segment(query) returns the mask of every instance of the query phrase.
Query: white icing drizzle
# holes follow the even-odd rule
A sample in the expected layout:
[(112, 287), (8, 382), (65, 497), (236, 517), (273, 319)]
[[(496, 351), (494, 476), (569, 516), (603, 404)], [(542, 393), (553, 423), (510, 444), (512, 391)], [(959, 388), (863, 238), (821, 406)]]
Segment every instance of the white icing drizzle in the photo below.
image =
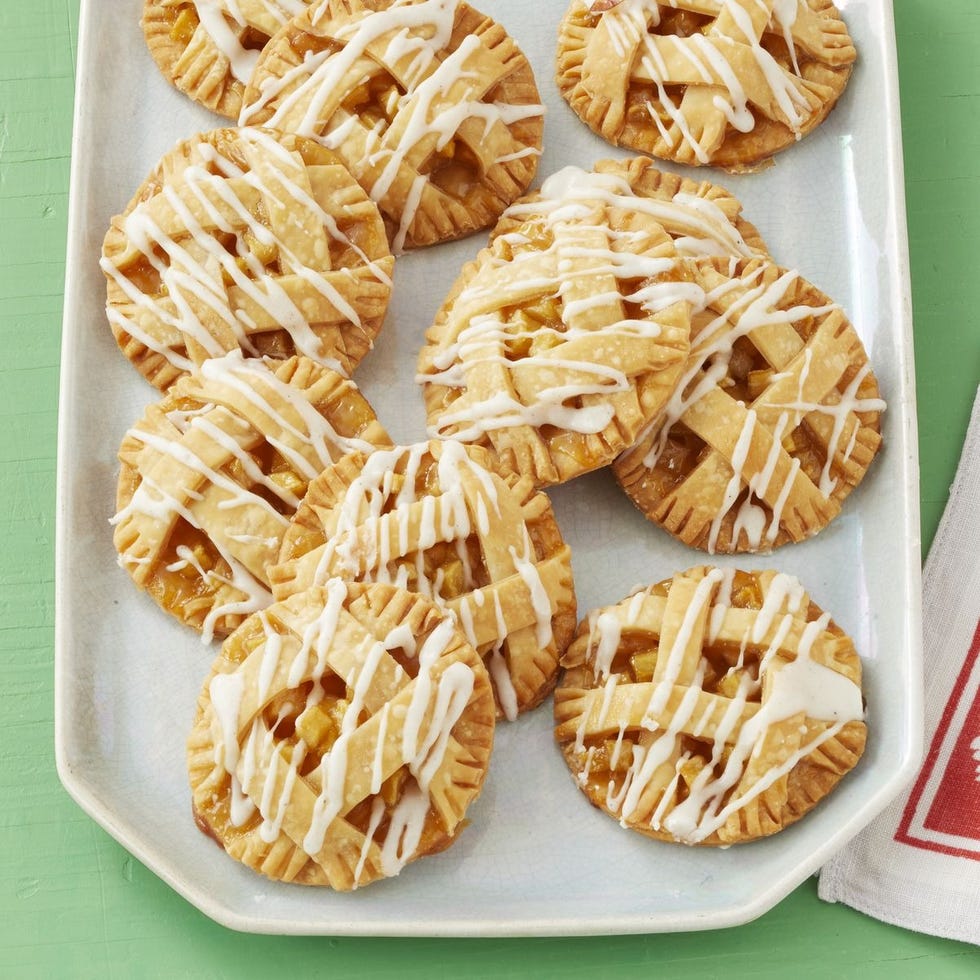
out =
[[(270, 329), (284, 329), (298, 351), (342, 373), (342, 365), (325, 352), (309, 318), (256, 256), (246, 239), (250, 236), (266, 248), (275, 247), (281, 264), (303, 279), (355, 328), (362, 328), (361, 317), (330, 280), (296, 255), (286, 240), (264, 224), (257, 210), (248, 206), (228, 180), (234, 179), (242, 190), (255, 192), (272, 205), (300, 207), (313, 214), (328, 236), (356, 253), (377, 280), (390, 286), (390, 277), (341, 231), (333, 217), (293, 177), (298, 159), (268, 134), (255, 129), (239, 129), (235, 138), (261, 156), (275, 187), (253, 171), (246, 172), (208, 143), (199, 145), (195, 151), (208, 166), (186, 165), (181, 172), (179, 188), (167, 182), (159, 192), (178, 216), (187, 235), (177, 241), (151, 217), (150, 202), (141, 202), (122, 221), (124, 236), (159, 277), (162, 287), (159, 299), (145, 292), (105, 254), (99, 264), (112, 283), (119, 288), (134, 311), (127, 313), (113, 303), (107, 309), (111, 323), (162, 356), (179, 371), (191, 370), (190, 359), (178, 349), (184, 345), (182, 335), (200, 345), (209, 357), (219, 357), (227, 348), (197, 314), (204, 306), (222, 331), (227, 329), (240, 349), (255, 357), (258, 353), (249, 333), (257, 326), (244, 310), (234, 308), (229, 289), (237, 289), (266, 315)], [(218, 231), (236, 238), (232, 251), (198, 220), (181, 193), (189, 193)], [(232, 224), (222, 206), (235, 217)]]
[[(675, 148), (678, 135), (689, 146), (700, 164), (709, 163), (714, 146), (702, 142), (713, 127), (704, 127), (705, 136), (698, 137), (682, 106), (673, 100), (667, 86), (673, 81), (665, 55), (669, 45), (694, 72), (701, 82), (726, 94), (715, 94), (711, 102), (735, 129), (743, 133), (753, 131), (757, 122), (735, 65), (729, 59), (723, 41), (735, 45), (739, 54), (749, 53), (757, 66), (764, 86), (756, 110), (770, 113), (790, 127), (798, 139), (815, 110), (807, 99), (792, 29), (799, 11), (798, 0), (776, 0), (768, 6), (758, 5), (766, 17), (762, 27), (779, 31), (786, 43), (793, 71), (786, 71), (764, 47), (750, 15), (739, 0), (719, 0), (695, 4), (698, 12), (720, 16), (726, 13), (738, 30), (728, 39), (713, 27), (706, 33), (694, 33), (687, 37), (654, 35), (652, 31), (659, 25), (661, 7), (688, 7), (683, 3), (648, 0), (624, 0), (603, 12), (602, 23), (617, 55), (626, 63), (632, 53), (637, 65), (633, 70), (656, 87), (659, 105), (676, 129), (676, 134), (666, 127), (654, 103), (647, 100), (647, 110), (667, 147)], [(768, 102), (774, 103), (774, 110), (769, 110)]]
[[(445, 608), (454, 597), (454, 608), (459, 625), (473, 648), (482, 649), (504, 716), (511, 720), (517, 715), (516, 692), (502, 645), (510, 633), (497, 591), (492, 591), (498, 638), (487, 649), (487, 641), (480, 642), (475, 631), (472, 605), (482, 606), (485, 599), (466, 539), (476, 533), (489, 545), (493, 531), (492, 515), (500, 516), (498, 488), (491, 473), (471, 459), (464, 447), (456, 442), (439, 443), (438, 460), (431, 461), (426, 483), (436, 477), (432, 491), (417, 490), (421, 465), (432, 450), (428, 442), (372, 452), (335, 506), (330, 533), (317, 555), (311, 583), (322, 583), (333, 575), (354, 576), (360, 581), (390, 583), (424, 594)], [(543, 649), (552, 644), (552, 602), (536, 565), (534, 546), (525, 526), (522, 530), (522, 548), (509, 548), (513, 571), (525, 585), (535, 619), (534, 626), (537, 645)], [(426, 569), (425, 552), (439, 543), (452, 543), (459, 559), (465, 592), (456, 597), (443, 593), (444, 570), (438, 566), (433, 574)], [(397, 630), (384, 643), (398, 645), (412, 640)], [(461, 474), (471, 478), (470, 491), (464, 492)], [(394, 492), (394, 474), (401, 474), (400, 490)], [(418, 520), (416, 540), (410, 533)], [(474, 498), (473, 483), (480, 489)]]
[[(210, 643), (216, 623), (224, 617), (258, 611), (272, 602), (271, 590), (241, 560), (234, 546), (247, 546), (257, 540), (249, 531), (258, 520), (270, 525), (283, 534), (289, 519), (273, 507), (259, 490), (273, 493), (288, 513), (298, 506), (298, 499), (264, 474), (238, 442), (209, 419), (210, 404), (190, 413), (170, 412), (169, 419), (182, 434), (192, 428), (205, 432), (240, 464), (250, 485), (245, 485), (209, 466), (184, 443), (160, 436), (137, 425), (129, 433), (129, 437), (171, 459), (226, 495), (218, 504), (223, 524), (220, 534), (210, 534), (189, 505), (182, 502), (143, 473), (130, 501), (109, 522), (116, 525), (136, 514), (169, 525), (180, 519), (206, 535), (230, 570), (230, 576), (201, 567), (188, 547), (178, 546), (178, 561), (167, 566), (171, 571), (190, 566), (211, 586), (230, 585), (242, 597), (214, 604), (202, 626), (203, 640)], [(270, 428), (262, 435), (304, 479), (310, 479), (345, 452), (374, 447), (364, 441), (340, 436), (298, 389), (279, 379), (262, 361), (245, 360), (239, 350), (208, 361), (200, 368), (201, 377), (216, 386), (231, 388), (261, 410), (270, 421)], [(272, 394), (300, 417), (303, 428), (298, 428), (274, 406)], [(298, 449), (275, 434), (285, 431), (304, 449)], [(123, 552), (118, 560), (124, 566), (133, 560)], [(190, 502), (201, 497), (197, 492), (187, 493)], [(235, 416), (245, 432), (248, 424)]]
[[(813, 659), (813, 646), (830, 625), (829, 613), (803, 625), (795, 655), (789, 660), (778, 654), (794, 622), (799, 624), (808, 600), (797, 578), (783, 573), (774, 574), (765, 585), (763, 603), (742, 643), (758, 646), (775, 626), (774, 635), (759, 656), (758, 677), (738, 666), (738, 687), (719, 719), (715, 702), (699, 715), (695, 714), (707, 663), (703, 656), (667, 724), (661, 715), (680, 676), (683, 651), (691, 639), (693, 624), (707, 612), (708, 640), (717, 639), (730, 606), (733, 572), (714, 569), (698, 582), (671, 649), (659, 651), (658, 674), (646, 709), (641, 740), (634, 744), (629, 765), (618, 790), (611, 781), (605, 803), (628, 825), (654, 776), (668, 763), (675, 769), (648, 821), (651, 828), (668, 830), (676, 839), (689, 843), (701, 842), (722, 827), (733, 813), (759, 795), (825, 741), (835, 736), (848, 722), (864, 719), (861, 689), (848, 676)], [(767, 774), (733, 797), (750, 760), (755, 757), (770, 727), (802, 713), (816, 726), (803, 726), (801, 744)], [(710, 725), (715, 724), (710, 757), (691, 782), (685, 799), (677, 803), (676, 792), (688, 753), (674, 754), (682, 731), (705, 740)], [(600, 691), (589, 690), (575, 746), (583, 753), (585, 725)], [(759, 709), (736, 728), (749, 701), (766, 686), (766, 694)], [(604, 624), (598, 631), (612, 644), (616, 619), (613, 613), (603, 613)], [(602, 677), (598, 649), (591, 655), (595, 678)], [(610, 674), (601, 694), (607, 699), (618, 678)], [(611, 654), (604, 650), (604, 659), (611, 662)], [(721, 762), (727, 745), (729, 757)]]
[[(251, 721), (242, 715), (244, 679), (239, 671), (215, 675), (209, 684), (215, 764), (231, 777), (232, 825), (242, 826), (257, 809), (262, 818), (258, 834), (269, 844), (279, 837), (297, 779), (320, 785), (302, 847), (313, 858), (321, 852), (330, 824), (343, 813), (350, 761), (348, 752), (376, 674), (388, 650), (400, 646), (409, 657), (416, 657), (411, 633), (396, 628), (382, 641), (367, 640), (355, 656), (356, 666), (347, 678), (348, 698), (338, 733), (312, 776), (299, 775), (310, 747), (300, 738), (293, 743), (275, 740), (276, 729), (285, 717), (298, 711), (300, 719), (323, 699), (322, 680), (348, 595), (346, 582), (334, 578), (327, 583), (324, 608), (303, 630), (300, 647), (287, 669), (286, 686), (294, 689), (308, 679), (313, 685), (300, 706), (284, 701), (275, 723), (268, 729), (257, 714)], [(449, 616), (429, 633), (418, 652), (418, 674), (412, 682), (400, 667), (391, 676), (399, 687), (412, 683), (412, 696), (404, 713), (400, 750), (401, 762), (411, 774), (390, 816), (385, 838), (379, 842), (383, 874), (395, 875), (416, 851), (430, 806), (429, 784), (443, 763), (453, 730), (473, 695), (476, 675), (466, 663), (455, 660), (440, 670), (440, 662), (453, 638), (456, 625)], [(392, 740), (387, 731), (394, 716), (388, 701), (380, 707), (377, 739), (370, 765), (370, 793), (375, 796), (354, 876), (354, 886), (359, 882), (386, 809), (380, 792), (385, 778), (384, 755)], [(271, 681), (279, 670), (284, 646), (268, 615), (260, 614), (265, 643), (259, 654), (258, 709), (267, 703)], [(249, 791), (259, 771), (267, 772), (258, 799)], [(277, 766), (285, 768), (281, 779), (268, 777)], [(244, 725), (249, 731), (240, 744), (239, 733)]]
[[(271, 108), (267, 125), (300, 133), (338, 150), (357, 127), (365, 125), (353, 115), (338, 107), (324, 123), (326, 108), (362, 59), (370, 57), (369, 48), (386, 39), (382, 62), (397, 67), (404, 92), (385, 108), (398, 116), (398, 140), (386, 140), (387, 121), (381, 119), (368, 134), (369, 163), (384, 165), (367, 192), (379, 204), (385, 201), (400, 169), (410, 160), (420, 144), (436, 135), (435, 151), (444, 149), (467, 119), (481, 121), (485, 138), (495, 124), (509, 127), (522, 120), (544, 115), (544, 107), (538, 104), (520, 105), (482, 101), (482, 90), (468, 62), (483, 44), (477, 35), (466, 35), (455, 50), (448, 52), (460, 0), (397, 0), (381, 11), (361, 10), (350, 20), (331, 29), (331, 35), (344, 46), (307, 54), (302, 63), (278, 78), (268, 75), (260, 81), (258, 98), (242, 107), (240, 121), (243, 125), (256, 118), (257, 114)], [(431, 176), (424, 172), (416, 177), (405, 200), (393, 245), (396, 254), (403, 246)], [(512, 136), (513, 150), (499, 158), (494, 165), (523, 157), (537, 148), (522, 145)], [(476, 84), (466, 86), (460, 100), (444, 105), (445, 94), (472, 78)], [(311, 8), (309, 21), (316, 26), (328, 12), (327, 4)]]
[[(662, 205), (632, 195), (621, 176), (588, 172), (568, 166), (545, 180), (540, 200), (514, 206), (505, 213), (516, 220), (530, 213), (554, 238), (546, 250), (516, 250), (508, 260), (485, 252), (483, 264), (457, 298), (455, 309), (468, 311), (447, 325), (447, 341), (431, 355), (431, 367), (416, 380), (455, 389), (467, 389), (467, 375), (489, 364), (513, 370), (513, 362), (506, 354), (506, 345), (517, 338), (522, 325), (505, 322), (498, 312), (490, 311), (517, 305), (532, 291), (561, 298), (575, 286), (570, 278), (575, 260), (586, 259), (587, 271), (575, 270), (578, 276), (610, 276), (620, 281), (652, 279), (672, 270), (677, 258), (615, 249), (616, 233), (608, 232), (606, 247), (576, 245), (577, 222), (598, 204), (658, 212)], [(604, 295), (574, 299), (561, 309), (561, 325), (537, 328), (535, 335), (554, 342), (546, 352), (521, 354), (521, 368), (568, 369), (568, 381), (524, 393), (520, 399), (502, 389), (480, 400), (465, 398), (458, 408), (453, 401), (429, 422), (430, 436), (469, 442), (501, 429), (519, 426), (538, 428), (549, 425), (571, 432), (587, 434), (600, 433), (611, 423), (615, 410), (609, 396), (632, 387), (627, 373), (614, 365), (576, 357), (561, 358), (562, 348), (583, 337), (620, 337), (656, 339), (663, 331), (654, 316), (671, 304), (691, 301), (692, 284), (664, 284), (626, 296), (640, 306), (647, 318), (619, 318), (600, 326), (590, 323), (587, 327), (574, 325), (573, 315), (599, 306)], [(711, 237), (703, 213), (690, 209), (686, 226)], [(504, 282), (496, 271), (503, 265), (509, 266)], [(520, 274), (524, 263), (533, 271), (527, 276)]]

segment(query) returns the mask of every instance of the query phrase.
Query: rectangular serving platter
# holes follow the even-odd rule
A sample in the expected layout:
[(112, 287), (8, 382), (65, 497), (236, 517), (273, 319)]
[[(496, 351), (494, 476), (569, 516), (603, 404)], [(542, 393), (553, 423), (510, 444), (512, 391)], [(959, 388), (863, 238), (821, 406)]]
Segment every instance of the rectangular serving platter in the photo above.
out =
[[(862, 828), (910, 779), (920, 751), (921, 666), (918, 492), (909, 284), (892, 5), (886, 0), (839, 0), (860, 57), (843, 99), (822, 127), (758, 175), (687, 171), (687, 175), (724, 184), (739, 198), (780, 264), (793, 267), (844, 306), (868, 350), (886, 400), (884, 451), (836, 521), (815, 539), (762, 556), (717, 559), (717, 564), (794, 573), (854, 639), (864, 659), (869, 743), (860, 766), (808, 818), (769, 840), (723, 850), (667, 845), (628, 832), (589, 805), (574, 785), (552, 740), (550, 704), (498, 730), (488, 782), (455, 846), (408, 867), (399, 877), (344, 895), (269, 882), (231, 861), (193, 824), (183, 751), (198, 692), (216, 652), (140, 594), (117, 564), (111, 537), (119, 443), (156, 394), (119, 354), (106, 321), (98, 251), (111, 215), (120, 211), (159, 157), (178, 140), (223, 123), (170, 88), (152, 63), (138, 26), (142, 0), (82, 0), (71, 187), (60, 414), (57, 547), (56, 742), (60, 777), (77, 802), (132, 853), (205, 913), (231, 927), (254, 932), (347, 935), (571, 935), (691, 930), (736, 925), (770, 909)], [(561, 527), (571, 546), (580, 614), (706, 559), (644, 521), (604, 471), (550, 492)], [(355, 378), (396, 440), (424, 439), (424, 411), (413, 371), (424, 331), (462, 265), (486, 243), (482, 234), (399, 258), (391, 310), (376, 347)], [(600, 158), (626, 155), (595, 138), (560, 99), (553, 78), (556, 27), (567, 1), (484, 0), (480, 6), (509, 29), (532, 62), (547, 111), (544, 149), (536, 182), (569, 163), (588, 169)]]

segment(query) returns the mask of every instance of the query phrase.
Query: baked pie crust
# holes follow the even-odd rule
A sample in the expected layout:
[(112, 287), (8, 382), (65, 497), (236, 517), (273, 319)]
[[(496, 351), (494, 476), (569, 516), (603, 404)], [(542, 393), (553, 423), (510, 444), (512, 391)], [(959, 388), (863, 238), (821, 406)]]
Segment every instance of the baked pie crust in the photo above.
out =
[(566, 669), (555, 695), (556, 738), (576, 781), (592, 803), (628, 827), (653, 838), (690, 844), (729, 845), (773, 834), (799, 819), (824, 797), (857, 762), (865, 745), (860, 660), (849, 637), (812, 602), (797, 579), (783, 573), (725, 570), (702, 567), (678, 574), (610, 607), (594, 611), (581, 625), (562, 662)]
[(146, 0), (141, 23), (151, 55), (166, 78), (177, 88), (208, 109), (234, 120), (238, 117), (246, 84), (252, 72), (261, 49), (289, 18), (303, 11), (311, 0)]
[(120, 216), (114, 217), (104, 242), (101, 264), (107, 280), (107, 314), (119, 347), (150, 382), (162, 390), (206, 359), (239, 349), (252, 356), (286, 357), (299, 353), (348, 375), (371, 347), (382, 323), (390, 294), (393, 263), (380, 214), (335, 154), (309, 139), (265, 130), (244, 128), (211, 131), (183, 142), (164, 157)]
[(383, 584), (349, 584), (336, 578), (253, 615), (226, 641), (200, 697), (197, 715), (187, 746), (195, 819), (232, 857), (269, 878), (345, 891), (400, 872), (405, 863), (448, 847), (462, 829), (465, 811), (481, 790), (491, 752), (495, 720), (493, 696), (485, 667), (448, 615), (426, 599)]
[(829, 0), (575, 0), (559, 27), (558, 84), (564, 98), (589, 127), (610, 142), (688, 165), (712, 165), (732, 170), (754, 168), (814, 129), (833, 108), (847, 83), (856, 54), (845, 24)]
[[(634, 441), (642, 428), (662, 409), (678, 381), (689, 348), (690, 284), (653, 283), (675, 266), (677, 252), (671, 237), (648, 211), (623, 206), (623, 177), (568, 168), (550, 177), (527, 205), (528, 220), (499, 235), (464, 269), (438, 313), (419, 358), (419, 381), (423, 384), (430, 436), (481, 445), (493, 451), (502, 465), (529, 476), (538, 487), (559, 483), (607, 464)], [(525, 215), (523, 201), (513, 213)]]
[(612, 467), (616, 478), (643, 513), (688, 545), (712, 552), (762, 552), (815, 535), (839, 513), (843, 500), (862, 479), (880, 447), (880, 412), (885, 408), (861, 340), (839, 307), (796, 273), (763, 261), (690, 260), (674, 272), (701, 286), (704, 298), (692, 315), (692, 350), (680, 384), (659, 419)]
[(241, 121), (309, 135), (336, 151), (382, 211), (396, 252), (454, 238), (491, 225), (507, 205), (527, 188), (536, 170), (541, 143), (543, 109), (529, 63), (501, 26), (459, 0), (324, 0), (290, 22), (266, 47), (246, 92)]
[(266, 567), (276, 560), (289, 519), (305, 494), (310, 479), (347, 452), (392, 444), (368, 403), (350, 381), (304, 357), (268, 363), (234, 354), (206, 362), (198, 373), (182, 377), (159, 402), (148, 407), (142, 420), (128, 432), (121, 445), (114, 539), (120, 563), (163, 609), (204, 634), (205, 639), (229, 634), (251, 613), (272, 602)]
[[(726, 188), (704, 180), (697, 181), (658, 169), (653, 160), (645, 157), (634, 157), (623, 160), (608, 159), (597, 162), (593, 169), (605, 183), (605, 200), (608, 207), (639, 211), (661, 226), (671, 238), (678, 255), (688, 257), (767, 257), (769, 252), (757, 228), (742, 216), (742, 204)], [(534, 203), (542, 200), (542, 192), (531, 192), (506, 210), (491, 233), (491, 240), (501, 235), (520, 234), (522, 224), (546, 221), (548, 210), (554, 207), (553, 200), (545, 198), (540, 208)], [(560, 173), (566, 176), (566, 185), (583, 180), (584, 171), (568, 166)]]
[(279, 563), (268, 571), (277, 600), (335, 576), (354, 581), (382, 581), (424, 594), (453, 613), (469, 642), (486, 661), (494, 688), (499, 714), (510, 719), (540, 703), (555, 685), (560, 657), (577, 625), (570, 550), (562, 538), (546, 495), (535, 491), (529, 478), (493, 472), (489, 453), (445, 440), (345, 456), (314, 480), (284, 535)]

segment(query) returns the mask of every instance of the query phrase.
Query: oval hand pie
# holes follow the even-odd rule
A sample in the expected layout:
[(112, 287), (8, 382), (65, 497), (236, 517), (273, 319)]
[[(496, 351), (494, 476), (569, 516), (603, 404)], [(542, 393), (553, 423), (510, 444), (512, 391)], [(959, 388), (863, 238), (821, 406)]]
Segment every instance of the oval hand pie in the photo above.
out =
[(382, 584), (347, 584), (335, 578), (253, 615), (226, 641), (200, 698), (197, 716), (188, 743), (188, 761), (195, 816), (201, 829), (215, 838), (231, 856), (270, 878), (345, 891), (400, 872), (406, 863), (449, 846), (460, 832), (465, 811), (481, 790), (492, 748), (495, 714), (490, 682), (481, 660), (456, 627), (453, 618), (426, 599)]
[(104, 241), (101, 265), (107, 280), (107, 314), (119, 347), (150, 382), (162, 390), (206, 359), (239, 349), (251, 356), (286, 357), (301, 353), (343, 374), (350, 374), (372, 345), (382, 324), (390, 294), (393, 265), (380, 215), (336, 155), (316, 143), (297, 136), (247, 128), (216, 130), (183, 142), (164, 157), (121, 215), (114, 218)]
[(508, 34), (491, 19), (458, 0), (322, 0), (281, 30), (263, 52), (246, 94), (241, 120), (313, 137), (337, 152), (383, 213), (395, 252), (458, 237), (492, 224), (506, 206), (526, 189), (535, 173), (541, 141), (543, 109), (528, 61)]
[(569, 548), (563, 541), (546, 494), (535, 491), (529, 478), (493, 472), (489, 455), (483, 450), (446, 441), (347, 455), (313, 481), (283, 540), (279, 564), (268, 570), (274, 593), (279, 599), (336, 575), (350, 581), (384, 581), (425, 595), (455, 614), (465, 636), (487, 662), (500, 713), (510, 719), (540, 703), (555, 684), (559, 659), (575, 628), (575, 600)]
[(843, 500), (862, 479), (880, 447), (880, 413), (885, 407), (860, 338), (839, 307), (796, 273), (763, 261), (691, 260), (685, 274), (705, 291), (692, 317), (692, 351), (678, 388), (646, 433), (612, 466), (617, 479), (642, 513), (688, 545), (712, 552), (762, 552), (816, 534), (839, 513)]
[(583, 121), (606, 140), (682, 164), (719, 166), (735, 171), (756, 166), (814, 129), (833, 108), (847, 83), (856, 54), (845, 24), (829, 0), (574, 0), (559, 29), (558, 84), (563, 95)]
[(529, 212), (526, 221), (499, 235), (462, 272), (426, 335), (428, 343), (419, 356), (419, 381), (423, 384), (430, 436), (481, 445), (492, 450), (503, 465), (530, 477), (538, 487), (555, 484), (608, 464), (633, 442), (643, 427), (661, 410), (677, 383), (689, 346), (691, 284), (652, 281), (672, 270), (678, 253), (672, 238), (649, 209), (628, 207), (633, 197), (622, 175), (566, 168), (546, 180), (540, 193), (517, 205), (516, 216)]
[(628, 828), (661, 840), (724, 846), (773, 834), (802, 817), (857, 763), (865, 745), (860, 660), (850, 639), (813, 603), (796, 578), (782, 573), (695, 568), (633, 595), (617, 605), (593, 612), (581, 625), (562, 662), (567, 669), (555, 694), (556, 738), (578, 785), (592, 802)]
[(142, 420), (129, 431), (121, 444), (114, 541), (122, 567), (168, 612), (210, 637), (230, 633), (245, 617), (272, 602), (266, 567), (276, 560), (284, 532), (311, 479), (334, 460), (351, 451), (391, 444), (370, 406), (353, 383), (303, 357), (268, 363), (233, 354), (206, 362), (198, 373), (182, 377), (159, 403), (148, 407)]

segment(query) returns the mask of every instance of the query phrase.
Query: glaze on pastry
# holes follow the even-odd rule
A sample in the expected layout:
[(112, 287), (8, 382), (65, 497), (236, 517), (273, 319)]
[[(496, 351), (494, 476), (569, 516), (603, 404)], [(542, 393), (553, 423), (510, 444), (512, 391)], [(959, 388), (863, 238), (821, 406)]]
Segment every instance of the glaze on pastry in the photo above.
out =
[(860, 660), (849, 637), (812, 602), (797, 579), (783, 573), (694, 568), (587, 617), (562, 661), (567, 669), (555, 694), (556, 738), (577, 783), (592, 803), (630, 829), (658, 839), (692, 844), (729, 845), (773, 834), (797, 820), (818, 803), (859, 760), (865, 745)]
[(311, 479), (336, 459), (354, 450), (367, 450), (391, 443), (368, 403), (351, 382), (303, 357), (268, 363), (234, 354), (205, 362), (198, 373), (183, 377), (127, 434), (121, 445), (114, 538), (121, 566), (163, 609), (204, 634), (205, 639), (227, 635), (252, 613), (272, 602), (266, 568), (277, 559), (283, 534)]
[(107, 280), (107, 314), (119, 347), (147, 379), (161, 390), (208, 358), (239, 349), (248, 355), (284, 358), (299, 352), (340, 373), (349, 374), (371, 347), (384, 319), (391, 288), (393, 264), (380, 214), (334, 153), (314, 142), (297, 136), (247, 128), (216, 130), (182, 142), (162, 159), (122, 214), (114, 218), (104, 241), (101, 265)]
[(486, 451), (447, 440), (345, 456), (312, 482), (283, 539), (279, 563), (268, 571), (277, 600), (334, 576), (355, 581), (382, 581), (425, 595), (454, 613), (466, 638), (487, 663), (500, 714), (510, 719), (540, 703), (555, 685), (559, 657), (575, 630), (576, 610), (569, 549), (563, 542), (547, 496), (534, 490), (531, 480), (507, 472), (497, 475)]
[(317, 139), (338, 153), (383, 213), (395, 252), (454, 238), (491, 225), (506, 206), (527, 188), (535, 172), (541, 145), (543, 111), (531, 69), (517, 45), (497, 23), (458, 0), (320, 0), (278, 33), (263, 53), (246, 93), (241, 122), (266, 125)]
[(754, 168), (814, 129), (833, 108), (847, 83), (856, 54), (844, 21), (829, 0), (574, 0), (559, 29), (558, 83), (563, 96), (588, 126), (610, 142), (681, 163), (738, 170)]
[(885, 408), (861, 340), (839, 307), (796, 273), (762, 261), (699, 260), (690, 262), (687, 275), (704, 291), (692, 317), (692, 351), (681, 380), (659, 419), (613, 466), (615, 476), (637, 506), (650, 519), (687, 544), (711, 552), (762, 552), (815, 535), (839, 513), (843, 500), (862, 479), (880, 447), (880, 412)]
[(302, 12), (311, 0), (146, 0), (141, 23), (150, 52), (165, 77), (177, 88), (204, 106), (233, 120), (238, 117), (246, 84), (251, 76), (262, 47), (292, 17)]
[(269, 878), (345, 891), (400, 872), (406, 863), (451, 845), (462, 828), (464, 813), (482, 789), (493, 741), (494, 704), (487, 671), (448, 614), (423, 597), (381, 584), (349, 584), (333, 579), (251, 616), (227, 639), (203, 690), (187, 750), (195, 820), (234, 858)]
[(502, 465), (529, 476), (537, 486), (556, 484), (607, 464), (634, 441), (642, 428), (662, 409), (678, 381), (689, 348), (690, 285), (653, 282), (673, 269), (678, 254), (672, 238), (648, 210), (621, 206), (628, 187), (620, 174), (592, 174), (570, 167), (550, 177), (527, 203), (519, 202), (512, 213), (529, 219), (501, 233), (464, 269), (438, 313), (419, 358), (419, 380), (424, 386), (429, 436), (477, 444), (492, 450)]

